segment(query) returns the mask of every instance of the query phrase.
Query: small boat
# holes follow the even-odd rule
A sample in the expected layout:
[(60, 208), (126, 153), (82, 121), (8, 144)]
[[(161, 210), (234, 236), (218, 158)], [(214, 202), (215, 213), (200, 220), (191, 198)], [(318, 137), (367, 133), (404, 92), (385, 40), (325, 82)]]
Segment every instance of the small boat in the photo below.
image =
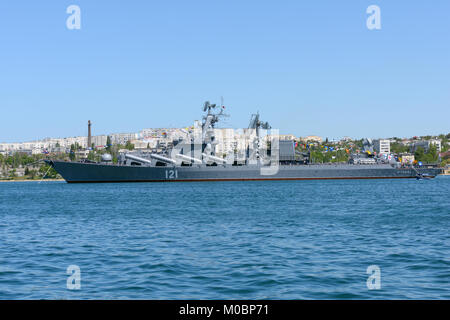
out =
[(432, 175), (425, 173), (421, 174), (423, 173), (419, 173), (416, 175), (416, 179), (419, 180), (428, 179), (432, 179), (433, 177)]

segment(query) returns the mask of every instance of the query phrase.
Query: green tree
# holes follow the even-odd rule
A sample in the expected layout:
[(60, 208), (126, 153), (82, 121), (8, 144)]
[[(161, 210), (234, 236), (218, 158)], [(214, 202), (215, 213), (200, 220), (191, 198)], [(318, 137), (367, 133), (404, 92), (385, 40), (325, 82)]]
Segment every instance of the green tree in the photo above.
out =
[(324, 161), (324, 156), (322, 152), (316, 150), (312, 150), (314, 151), (311, 151), (311, 156), (313, 164), (314, 163), (323, 163)]
[(71, 161), (74, 161), (76, 157), (75, 154), (75, 146), (73, 143), (70, 148), (69, 157)]
[(134, 148), (134, 144), (133, 144), (129, 141), (127, 141), (125, 147), (125, 148), (129, 150), (133, 150)]
[(58, 174), (55, 170), (55, 169), (51, 167), (48, 165), (44, 165), (40, 167), (39, 172), (40, 176), (47, 179), (53, 179), (57, 178)]
[(390, 144), (391, 152), (396, 153), (407, 153), (409, 151), (409, 147), (401, 143), (397, 142), (394, 142)]
[(425, 154), (424, 149), (423, 147), (418, 147), (415, 152), (414, 154), (415, 156), (415, 160), (420, 161), (424, 161)]
[(87, 158), (89, 159), (87, 160), (95, 161), (95, 159), (96, 157), (94, 152), (92, 151), (90, 151)]
[(29, 178), (31, 179), (35, 179), (36, 175), (36, 170), (29, 170)]
[(106, 150), (109, 152), (111, 152), (112, 146), (111, 137), (109, 136), (107, 136), (106, 146)]
[(332, 161), (332, 156), (333, 156), (331, 152), (321, 152), (323, 156), (322, 160), (324, 163), (328, 163)]
[(433, 144), (431, 144), (428, 151), (425, 156), (425, 161), (428, 163), (433, 163), (437, 162), (439, 158), (439, 154), (437, 150), (437, 147)]
[(337, 150), (339, 151), (335, 152), (335, 159), (332, 160), (332, 162), (347, 162), (349, 160), (349, 156), (348, 155), (345, 151), (346, 150)]
[(358, 140), (354, 141), (354, 143), (356, 148), (361, 150), (363, 147), (363, 139)]

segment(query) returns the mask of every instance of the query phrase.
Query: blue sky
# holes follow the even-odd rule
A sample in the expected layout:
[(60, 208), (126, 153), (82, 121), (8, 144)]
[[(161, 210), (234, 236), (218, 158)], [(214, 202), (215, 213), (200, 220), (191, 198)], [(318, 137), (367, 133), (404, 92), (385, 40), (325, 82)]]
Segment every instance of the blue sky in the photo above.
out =
[[(201, 106), (205, 100), (219, 103), (224, 96), (227, 113), (231, 114), (224, 127), (247, 127), (252, 112), (259, 111), (263, 119), (282, 132), (301, 136), (314, 134), (329, 138), (410, 136), (450, 132), (450, 2), (446, 0), (424, 1), (362, 1), (298, 1), (88, 1), (84, 0), (27, 1), (17, 0), (0, 2), (0, 142), (16, 142), (51, 137), (86, 135), (88, 118), (92, 121), (94, 134), (118, 132), (134, 132), (146, 127), (185, 127), (201, 117)], [(66, 25), (66, 9), (71, 3), (81, 7), (81, 30), (67, 30)], [(382, 29), (369, 31), (366, 27), (366, 8), (373, 4), (380, 6)]]

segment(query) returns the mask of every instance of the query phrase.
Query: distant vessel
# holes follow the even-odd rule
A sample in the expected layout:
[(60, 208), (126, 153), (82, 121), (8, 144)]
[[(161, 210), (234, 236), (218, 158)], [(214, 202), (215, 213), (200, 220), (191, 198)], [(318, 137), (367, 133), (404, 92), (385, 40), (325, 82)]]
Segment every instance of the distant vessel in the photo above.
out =
[(120, 182), (155, 182), (178, 181), (237, 181), (260, 180), (305, 180), (328, 179), (376, 179), (434, 177), (443, 171), (438, 168), (415, 168), (411, 166), (403, 167), (398, 162), (384, 163), (377, 162), (373, 157), (368, 156), (369, 152), (362, 155), (353, 155), (349, 163), (339, 164), (311, 164), (309, 153), (296, 152), (294, 142), (288, 140), (284, 141), (270, 135), (265, 136), (265, 141), (261, 135), (261, 130), (271, 130), (269, 123), (260, 121), (258, 114), (252, 116), (248, 130), (252, 141), (247, 148), (244, 159), (236, 154), (230, 155), (226, 158), (218, 157), (215, 153), (215, 147), (217, 143), (214, 132), (215, 125), (223, 115), (223, 107), (205, 102), (203, 109), (206, 114), (197, 130), (186, 132), (186, 139), (174, 142), (174, 146), (159, 153), (153, 152), (131, 152), (120, 154), (118, 158), (118, 163), (114, 164), (110, 155), (103, 155), (101, 162), (72, 162), (52, 160), (44, 160), (49, 164), (69, 183)]
[(425, 173), (417, 173), (416, 178), (418, 180), (430, 179), (434, 177), (433, 176), (429, 174)]

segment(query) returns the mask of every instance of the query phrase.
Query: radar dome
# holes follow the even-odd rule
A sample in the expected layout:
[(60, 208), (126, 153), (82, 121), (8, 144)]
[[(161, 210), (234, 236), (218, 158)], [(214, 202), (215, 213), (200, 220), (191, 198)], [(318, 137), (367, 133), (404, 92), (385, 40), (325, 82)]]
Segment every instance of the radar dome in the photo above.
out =
[(112, 157), (111, 154), (103, 154), (101, 158), (102, 160), (102, 162), (110, 162), (112, 161)]

